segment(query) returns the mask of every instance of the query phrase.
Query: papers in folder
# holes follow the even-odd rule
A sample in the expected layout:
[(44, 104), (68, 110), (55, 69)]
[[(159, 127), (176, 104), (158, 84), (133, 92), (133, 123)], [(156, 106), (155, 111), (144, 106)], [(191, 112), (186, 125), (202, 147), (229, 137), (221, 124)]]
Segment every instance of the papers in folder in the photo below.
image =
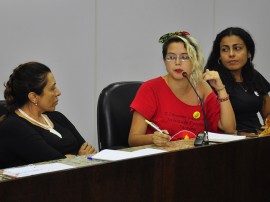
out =
[(166, 152), (165, 150), (155, 149), (149, 148), (145, 148), (147, 149), (142, 149), (135, 151), (131, 152), (127, 151), (115, 150), (105, 149), (96, 154), (92, 156), (93, 159), (104, 160), (112, 161), (128, 159), (138, 157), (155, 154)]
[(238, 140), (244, 139), (247, 137), (245, 136), (240, 136), (228, 134), (220, 134), (216, 133), (208, 132), (208, 138), (210, 142), (226, 142)]
[(3, 174), (6, 175), (17, 178), (22, 177), (39, 174), (62, 170), (73, 168), (73, 166), (68, 165), (60, 163), (49, 163), (51, 164), (34, 165), (30, 165), (19, 167), (12, 168), (8, 168), (3, 170)]

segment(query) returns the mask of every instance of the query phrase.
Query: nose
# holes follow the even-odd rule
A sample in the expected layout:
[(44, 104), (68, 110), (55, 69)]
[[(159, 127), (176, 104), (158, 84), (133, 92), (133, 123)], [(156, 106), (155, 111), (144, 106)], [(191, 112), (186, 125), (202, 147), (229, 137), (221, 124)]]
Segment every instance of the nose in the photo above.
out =
[(178, 65), (182, 64), (181, 63), (180, 56), (177, 56), (175, 60), (175, 64)]
[(229, 54), (230, 57), (234, 56), (235, 54), (234, 50), (232, 49), (230, 49)]
[(56, 92), (56, 96), (60, 96), (61, 95), (61, 91), (57, 88)]

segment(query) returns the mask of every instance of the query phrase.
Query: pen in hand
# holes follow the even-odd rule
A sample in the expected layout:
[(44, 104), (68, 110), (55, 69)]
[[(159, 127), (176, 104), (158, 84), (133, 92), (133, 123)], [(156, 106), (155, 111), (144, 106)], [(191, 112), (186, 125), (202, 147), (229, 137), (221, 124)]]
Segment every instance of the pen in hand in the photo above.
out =
[(167, 135), (168, 134), (163, 131), (156, 125), (152, 122), (149, 121), (145, 119), (145, 122), (152, 127), (158, 131), (162, 133)]
[[(164, 146), (168, 143), (167, 142), (171, 140), (171, 138), (167, 132), (163, 131), (156, 125), (154, 123), (147, 120), (145, 120), (145, 122), (155, 129), (157, 131), (158, 131), (164, 135), (162, 136), (153, 135), (153, 143), (158, 146)], [(167, 136), (164, 136), (165, 135)]]

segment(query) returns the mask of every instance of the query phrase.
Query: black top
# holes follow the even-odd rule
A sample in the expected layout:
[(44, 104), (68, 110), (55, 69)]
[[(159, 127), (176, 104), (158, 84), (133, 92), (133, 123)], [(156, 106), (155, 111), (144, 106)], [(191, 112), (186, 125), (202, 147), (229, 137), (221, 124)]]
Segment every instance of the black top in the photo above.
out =
[(247, 83), (241, 82), (236, 82), (233, 88), (227, 89), (226, 81), (224, 82), (227, 90), (230, 96), (230, 100), (235, 113), (236, 121), (237, 127), (236, 125), (236, 130), (251, 133), (256, 133), (257, 129), (261, 129), (261, 124), (258, 117), (257, 113), (261, 111), (263, 104), (263, 96), (268, 93), (262, 93), (261, 88), (265, 92), (270, 92), (270, 84), (260, 73), (256, 72), (255, 75), (255, 80), (259, 81), (263, 87), (259, 88), (253, 84), (254, 87), (248, 87)]
[(255, 133), (256, 129), (260, 129), (261, 125), (257, 113), (261, 110), (263, 102), (263, 100), (262, 96), (259, 96), (254, 93), (256, 92), (246, 92), (246, 88), (245, 88), (243, 83), (237, 83), (236, 88), (235, 86), (235, 91), (230, 93), (230, 100), (235, 113), (236, 121), (237, 125), (236, 129), (239, 131), (247, 132), (251, 133)]
[(12, 167), (22, 165), (51, 160), (65, 158), (65, 154), (77, 154), (81, 146), (85, 141), (79, 133), (74, 126), (64, 115), (59, 112), (47, 112), (46, 114), (54, 124), (54, 129), (59, 132), (63, 136), (61, 138), (52, 133), (47, 130), (32, 124), (28, 121), (14, 113), (10, 115), (4, 120), (0, 126), (0, 168)]

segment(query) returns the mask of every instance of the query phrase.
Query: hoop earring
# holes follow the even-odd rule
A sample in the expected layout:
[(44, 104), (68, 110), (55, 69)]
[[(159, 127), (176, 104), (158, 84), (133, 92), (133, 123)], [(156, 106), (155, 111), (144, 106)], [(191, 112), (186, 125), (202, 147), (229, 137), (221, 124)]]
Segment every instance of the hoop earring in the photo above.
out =
[(220, 57), (218, 60), (218, 64), (221, 65), (220, 61)]
[(249, 59), (250, 64), (252, 64), (252, 61), (250, 56)]

